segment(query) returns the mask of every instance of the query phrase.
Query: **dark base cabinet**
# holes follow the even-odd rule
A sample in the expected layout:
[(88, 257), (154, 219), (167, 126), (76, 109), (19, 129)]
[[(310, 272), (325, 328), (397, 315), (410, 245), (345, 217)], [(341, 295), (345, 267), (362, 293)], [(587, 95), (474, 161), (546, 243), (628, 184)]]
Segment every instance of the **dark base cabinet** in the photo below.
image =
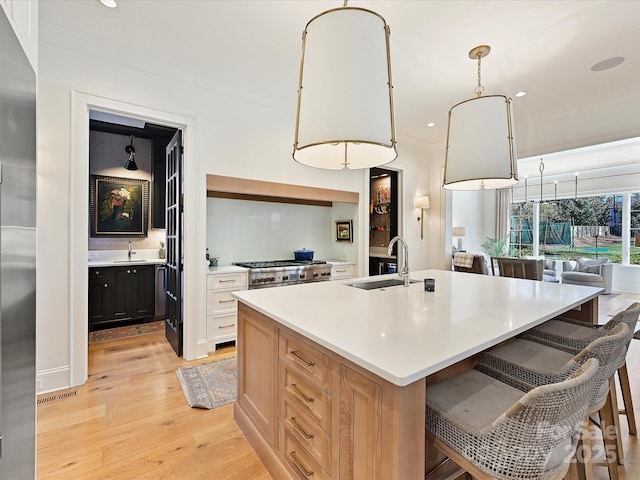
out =
[(130, 265), (129, 266), (107, 267), (95, 267), (89, 269), (89, 331), (123, 322), (134, 320), (141, 322), (154, 320), (155, 311), (155, 265)]

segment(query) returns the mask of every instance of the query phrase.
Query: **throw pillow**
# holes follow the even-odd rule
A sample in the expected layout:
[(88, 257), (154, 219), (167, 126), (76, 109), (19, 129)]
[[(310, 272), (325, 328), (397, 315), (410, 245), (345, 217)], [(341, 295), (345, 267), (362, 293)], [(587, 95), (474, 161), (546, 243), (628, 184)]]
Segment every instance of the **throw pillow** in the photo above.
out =
[(578, 261), (577, 270), (579, 272), (598, 274), (600, 273), (600, 265), (596, 264), (590, 264), (582, 261)]

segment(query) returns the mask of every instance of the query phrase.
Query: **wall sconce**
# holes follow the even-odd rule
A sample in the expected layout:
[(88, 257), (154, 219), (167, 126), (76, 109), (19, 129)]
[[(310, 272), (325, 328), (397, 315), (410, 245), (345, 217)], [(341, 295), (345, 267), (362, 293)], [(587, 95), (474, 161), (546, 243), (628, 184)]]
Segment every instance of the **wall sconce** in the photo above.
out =
[(453, 227), (453, 235), (454, 237), (458, 237), (457, 246), (457, 250), (460, 251), (463, 249), (463, 239), (462, 237), (466, 236), (466, 227)]
[(424, 237), (424, 231), (423, 227), (424, 221), (424, 211), (430, 207), (429, 198), (428, 196), (415, 196), (414, 199), (414, 208), (420, 209), (420, 217), (417, 218), (421, 222), (420, 228), (421, 226), (421, 239), (425, 238)]
[(481, 96), (484, 88), (481, 84), (480, 67), (481, 58), (489, 54), (491, 48), (485, 44), (472, 49), (469, 53), (469, 58), (478, 60), (478, 84), (475, 90), (477, 96), (454, 105), (450, 110), (445, 157), (445, 168), (443, 185), (444, 189), (463, 190), (492, 189), (509, 187), (518, 181), (515, 147), (514, 130), (512, 123), (513, 116), (511, 99), (501, 95), (493, 95)]
[(126, 153), (130, 155), (124, 166), (125, 169), (135, 171), (133, 170), (138, 170), (138, 168), (134, 158), (135, 156), (135, 149), (133, 145), (133, 142), (134, 136), (131, 136), (131, 141), (129, 146), (128, 144), (125, 148)]
[(344, 0), (344, 7), (332, 9), (319, 14), (307, 23), (302, 36), (302, 54), (299, 73), (298, 96), (293, 157), (295, 161), (308, 166), (335, 170), (368, 168), (392, 162), (397, 156), (394, 119), (389, 42), (389, 27), (382, 16), (368, 9), (348, 7)]

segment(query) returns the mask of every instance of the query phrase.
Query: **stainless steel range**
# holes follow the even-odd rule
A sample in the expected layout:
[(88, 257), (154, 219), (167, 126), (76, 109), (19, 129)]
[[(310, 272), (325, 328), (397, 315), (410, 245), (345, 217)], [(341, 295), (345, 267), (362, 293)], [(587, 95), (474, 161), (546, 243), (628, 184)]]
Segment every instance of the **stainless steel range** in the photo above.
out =
[(235, 265), (244, 267), (249, 269), (248, 288), (253, 289), (323, 281), (330, 280), (331, 276), (331, 265), (323, 261), (314, 260), (308, 261), (284, 260), (278, 260), (274, 261), (244, 262), (236, 262)]

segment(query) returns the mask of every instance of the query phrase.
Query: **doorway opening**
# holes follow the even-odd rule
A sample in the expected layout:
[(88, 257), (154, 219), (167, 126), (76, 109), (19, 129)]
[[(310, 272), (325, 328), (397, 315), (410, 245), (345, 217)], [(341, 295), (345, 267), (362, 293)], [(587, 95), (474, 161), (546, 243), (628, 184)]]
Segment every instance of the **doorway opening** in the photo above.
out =
[(378, 275), (397, 272), (396, 252), (397, 246), (396, 244), (390, 255), (388, 252), (388, 246), (392, 238), (399, 234), (399, 199), (401, 198), (399, 190), (399, 172), (378, 167), (370, 169), (369, 190), (370, 194), (369, 203), (369, 275)]
[[(166, 148), (178, 129), (132, 118), (91, 110), (89, 114), (89, 173), (91, 177), (88, 198), (96, 200), (96, 206), (91, 200), (91, 228), (88, 240), (89, 259), (100, 257), (105, 260), (119, 255), (123, 258), (129, 247), (133, 253), (131, 264), (93, 267), (89, 269), (89, 306), (88, 311), (89, 343), (153, 332), (164, 328), (166, 305), (166, 268), (164, 261), (167, 241), (165, 228), (166, 206)], [(108, 198), (98, 197), (95, 184), (110, 185), (106, 178), (119, 183), (129, 198), (108, 192)], [(144, 222), (143, 235), (130, 232), (132, 224), (137, 225), (137, 217)], [(142, 185), (147, 193), (146, 198), (138, 198), (137, 192)], [(132, 152), (136, 168), (128, 168)], [(95, 228), (102, 219), (104, 229)], [(136, 259), (147, 263), (135, 263)]]
[[(190, 206), (181, 213), (186, 227), (183, 232), (184, 247), (180, 259), (185, 295), (181, 307), (183, 318), (192, 319), (185, 323), (183, 331), (184, 345), (184, 358), (190, 360), (206, 355), (197, 338), (200, 323), (204, 323), (205, 292), (195, 288), (186, 288), (189, 284), (197, 285), (204, 267), (197, 268), (203, 262), (197, 262), (201, 257), (195, 253), (205, 248), (206, 234), (204, 228), (199, 228), (199, 220), (205, 206), (205, 187), (201, 186), (195, 134), (196, 119), (84, 93), (72, 91), (71, 138), (71, 156), (70, 193), (73, 198), (85, 199), (89, 188), (89, 112), (98, 111), (141, 120), (162, 126), (172, 127), (181, 131), (184, 135), (185, 153), (179, 162), (183, 165), (184, 201)], [(88, 263), (89, 201), (71, 202), (70, 211), (69, 256), (70, 261), (69, 300), (70, 327), (69, 338), (69, 365), (39, 374), (39, 378), (48, 377), (44, 381), (53, 385), (53, 389), (81, 386), (88, 379), (88, 324), (87, 320), (88, 302)]]

